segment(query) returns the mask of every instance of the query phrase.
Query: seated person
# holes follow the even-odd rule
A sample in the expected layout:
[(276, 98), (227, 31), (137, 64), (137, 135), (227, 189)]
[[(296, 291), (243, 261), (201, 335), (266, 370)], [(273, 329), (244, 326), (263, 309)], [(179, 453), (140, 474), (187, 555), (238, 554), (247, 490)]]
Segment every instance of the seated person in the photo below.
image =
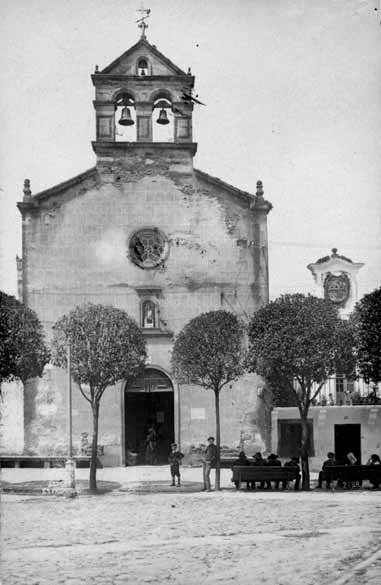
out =
[[(243, 450), (239, 454), (237, 459), (233, 462), (232, 466), (232, 470), (233, 470), (235, 466), (249, 466), (249, 462)], [(238, 488), (238, 482), (234, 481), (236, 488)], [(246, 482), (247, 486), (247, 489), (249, 489), (249, 482)]]
[[(353, 452), (348, 452), (348, 454), (346, 456), (346, 465), (352, 465), (350, 466), (357, 465), (358, 465), (358, 462), (356, 457)], [(346, 482), (346, 486), (345, 487), (349, 489), (352, 489), (352, 482), (348, 481), (350, 482)], [(358, 482), (355, 483), (359, 483), (360, 487), (362, 485), (362, 481), (361, 480)]]
[[(381, 460), (378, 454), (372, 454), (368, 461), (367, 460), (367, 465), (374, 466), (381, 466)], [(378, 489), (380, 482), (377, 477), (373, 479), (370, 479), (370, 483), (371, 483), (374, 489)]]
[(372, 454), (367, 462), (367, 465), (371, 465), (372, 466), (377, 465), (381, 465), (381, 461), (380, 457), (376, 454)]
[[(278, 455), (271, 453), (267, 458), (267, 460), (266, 465), (272, 467), (281, 467), (282, 465)], [(266, 485), (268, 489), (271, 489), (271, 481), (266, 481)], [(279, 489), (279, 481), (275, 481), (274, 483), (275, 489)]]
[[(266, 465), (266, 460), (262, 458), (262, 453), (258, 452), (254, 454), (252, 464), (250, 465), (262, 467)], [(251, 482), (250, 486), (252, 490), (256, 488), (256, 482)], [(260, 488), (264, 490), (265, 484), (265, 482), (260, 482)]]
[(319, 472), (318, 483), (317, 489), (318, 488), (322, 488), (322, 483), (324, 479), (326, 482), (326, 488), (329, 489), (331, 480), (330, 474), (326, 472), (326, 470), (333, 466), (337, 465), (335, 458), (335, 454), (332, 452), (327, 453), (327, 458), (324, 462), (322, 467), (322, 471)]
[[(297, 477), (296, 477), (294, 485), (294, 489), (295, 491), (299, 490), (300, 482), (301, 478), (299, 462), (299, 457), (292, 457), (292, 458), (284, 463), (284, 467), (291, 467), (297, 469), (298, 473)], [(289, 481), (285, 480), (282, 483), (282, 489), (286, 489), (288, 486), (288, 482)]]

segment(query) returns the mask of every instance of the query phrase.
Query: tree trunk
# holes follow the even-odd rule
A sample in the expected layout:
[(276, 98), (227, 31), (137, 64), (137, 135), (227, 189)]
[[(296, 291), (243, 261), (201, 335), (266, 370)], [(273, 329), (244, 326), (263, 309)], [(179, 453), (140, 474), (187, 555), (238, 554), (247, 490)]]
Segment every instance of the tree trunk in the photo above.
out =
[(215, 489), (220, 491), (220, 423), (219, 400), (219, 390), (215, 390), (215, 403), (216, 425), (216, 445), (217, 451), (216, 470), (216, 474)]
[(308, 454), (309, 436), (309, 429), (307, 417), (308, 412), (303, 412), (301, 415), (302, 432), (301, 449), (302, 476), (302, 490), (310, 490), (310, 483), (309, 460)]
[(92, 403), (93, 423), (92, 448), (91, 453), (90, 466), (89, 487), (90, 491), (97, 491), (96, 477), (97, 463), (98, 432), (99, 406), (98, 402)]

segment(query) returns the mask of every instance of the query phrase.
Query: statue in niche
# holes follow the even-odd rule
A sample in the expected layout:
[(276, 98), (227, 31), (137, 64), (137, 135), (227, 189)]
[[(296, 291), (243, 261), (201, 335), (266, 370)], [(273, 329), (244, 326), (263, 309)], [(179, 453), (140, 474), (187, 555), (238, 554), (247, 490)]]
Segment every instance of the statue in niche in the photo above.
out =
[(153, 302), (151, 301), (146, 301), (143, 303), (142, 312), (142, 318), (143, 328), (155, 328), (155, 306)]

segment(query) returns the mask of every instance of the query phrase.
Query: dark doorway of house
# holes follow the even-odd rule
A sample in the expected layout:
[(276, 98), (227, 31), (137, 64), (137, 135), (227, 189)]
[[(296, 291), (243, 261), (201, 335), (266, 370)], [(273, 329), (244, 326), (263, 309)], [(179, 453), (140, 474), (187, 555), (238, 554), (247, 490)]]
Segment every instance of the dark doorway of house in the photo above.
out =
[(359, 464), (361, 464), (361, 424), (337, 424), (334, 426), (335, 448), (335, 453), (336, 459), (339, 464), (348, 464), (347, 455), (350, 451), (354, 454)]
[[(282, 419), (278, 421), (278, 447), (277, 452), (280, 457), (299, 457), (301, 453), (302, 429), (301, 421), (298, 419)], [(309, 435), (309, 439), (307, 447), (309, 457), (310, 456), (314, 456), (314, 447), (313, 424), (312, 420), (308, 418)]]
[[(174, 440), (174, 397), (172, 385), (168, 377), (160, 371), (152, 369), (147, 369), (143, 376), (139, 377), (125, 392), (125, 421), (126, 455), (127, 464), (162, 464), (167, 463), (170, 445)], [(155, 450), (154, 458), (148, 457), (147, 450), (147, 438), (150, 428), (153, 428), (156, 435)]]

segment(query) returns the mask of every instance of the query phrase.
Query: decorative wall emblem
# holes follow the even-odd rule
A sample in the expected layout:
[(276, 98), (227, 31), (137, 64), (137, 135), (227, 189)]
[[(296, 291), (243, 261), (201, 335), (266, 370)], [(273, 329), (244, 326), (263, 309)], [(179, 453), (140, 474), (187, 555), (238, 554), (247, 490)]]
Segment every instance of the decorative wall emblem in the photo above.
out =
[(150, 269), (160, 266), (166, 258), (168, 254), (169, 248), (167, 240), (163, 233), (156, 228), (144, 228), (134, 233), (129, 242), (129, 255), (132, 261), (141, 268)]
[(328, 273), (326, 277), (324, 282), (324, 286), (325, 298), (338, 305), (344, 306), (347, 301), (349, 297), (350, 289), (350, 281), (348, 276), (346, 273), (342, 273), (336, 277), (333, 273)]

